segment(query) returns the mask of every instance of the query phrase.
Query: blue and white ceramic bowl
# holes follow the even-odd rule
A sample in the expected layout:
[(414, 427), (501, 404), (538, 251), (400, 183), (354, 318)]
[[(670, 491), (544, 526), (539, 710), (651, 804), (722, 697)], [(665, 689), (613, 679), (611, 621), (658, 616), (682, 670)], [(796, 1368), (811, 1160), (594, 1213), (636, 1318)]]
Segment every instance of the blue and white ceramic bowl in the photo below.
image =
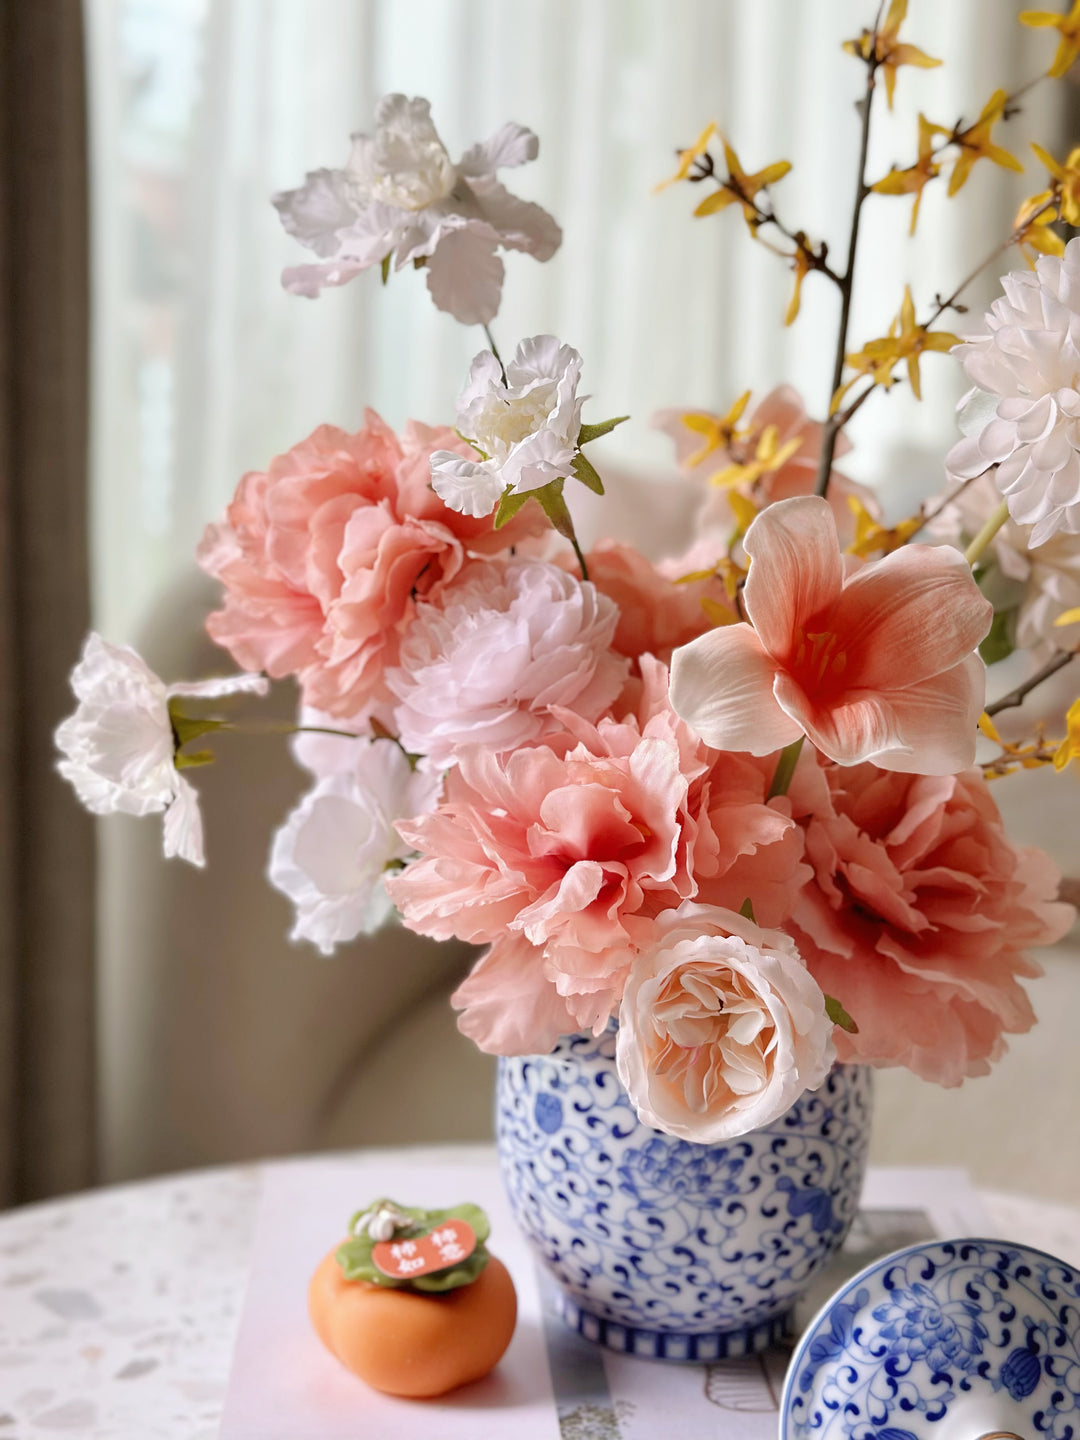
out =
[(641, 1124), (619, 1080), (614, 1061), (616, 1032), (563, 1037), (551, 1055), (501, 1059), (497, 1095), (497, 1136), (501, 1170), (517, 1221), (557, 1282), (562, 1317), (585, 1336), (614, 1349), (661, 1360), (708, 1361), (761, 1350), (785, 1336), (796, 1300), (842, 1242), (856, 1213), (869, 1141), (871, 1076), (863, 1066), (836, 1066), (820, 1090), (805, 1094), (780, 1120), (736, 1140), (714, 1145), (691, 1144)]
[(971, 1440), (1000, 1435), (1069, 1440), (1080, 1433), (1080, 1272), (1061, 1261), (1028, 1247), (995, 1240), (965, 1239), (919, 1244), (879, 1260), (855, 1277), (825, 1305), (803, 1334), (789, 1367), (781, 1403), (780, 1440)]

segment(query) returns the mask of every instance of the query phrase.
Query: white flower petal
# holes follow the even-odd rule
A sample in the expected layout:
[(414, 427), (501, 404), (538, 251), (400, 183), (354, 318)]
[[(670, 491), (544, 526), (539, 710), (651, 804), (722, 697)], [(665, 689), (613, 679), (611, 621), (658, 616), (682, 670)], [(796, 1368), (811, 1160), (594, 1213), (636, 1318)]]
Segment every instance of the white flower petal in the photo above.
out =
[(497, 470), (488, 463), (472, 462), (450, 451), (436, 451), (431, 458), (432, 487), (449, 509), (477, 518), (491, 514), (498, 505), (504, 490), (504, 484)]
[(470, 226), (456, 231), (440, 241), (429, 261), (427, 279), (428, 288), (437, 307), (452, 314), (461, 324), (488, 324), (498, 312), (504, 275), (503, 263), (496, 253), (496, 242), (483, 230)]
[(535, 159), (539, 149), (538, 137), (530, 130), (513, 122), (508, 122), (485, 141), (477, 143), (464, 153), (459, 163), (459, 173), (469, 178), (491, 176), (500, 168), (516, 167)]
[(164, 854), (168, 858), (179, 857), (200, 868), (205, 865), (203, 830), (197, 792), (183, 776), (177, 775), (174, 799), (165, 811), (163, 829)]

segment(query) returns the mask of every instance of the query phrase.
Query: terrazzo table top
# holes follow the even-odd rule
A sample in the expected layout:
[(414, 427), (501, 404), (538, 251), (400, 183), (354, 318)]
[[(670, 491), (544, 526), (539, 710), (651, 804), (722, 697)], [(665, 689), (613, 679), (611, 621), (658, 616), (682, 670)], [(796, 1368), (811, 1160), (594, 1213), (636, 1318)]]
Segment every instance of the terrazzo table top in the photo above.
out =
[[(251, 1240), (260, 1185), (259, 1165), (187, 1173), (149, 1182), (104, 1189), (0, 1214), (0, 1440), (76, 1436), (83, 1440), (215, 1440), (246, 1283)], [(996, 1193), (980, 1192), (997, 1230), (1080, 1266), (1080, 1210)], [(436, 1167), (445, 1150), (431, 1149), (429, 1162)]]

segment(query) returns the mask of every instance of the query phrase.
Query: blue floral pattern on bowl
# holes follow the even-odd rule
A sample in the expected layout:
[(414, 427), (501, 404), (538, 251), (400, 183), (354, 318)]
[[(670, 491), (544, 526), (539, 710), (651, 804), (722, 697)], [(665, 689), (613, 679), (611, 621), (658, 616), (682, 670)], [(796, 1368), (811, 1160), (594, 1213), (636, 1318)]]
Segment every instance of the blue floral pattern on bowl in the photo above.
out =
[(816, 1317), (801, 1339), (789, 1369), (781, 1405), (781, 1440), (942, 1440), (996, 1430), (1068, 1440), (1080, 1432), (1080, 1272), (1040, 1251), (999, 1241), (968, 1239), (921, 1244), (882, 1259), (854, 1278)]
[(818, 1091), (804, 1095), (779, 1121), (739, 1139), (707, 1147), (676, 1139), (640, 1123), (618, 1079), (614, 1059), (615, 1032), (564, 1037), (549, 1056), (505, 1058), (498, 1064), (497, 1133), (501, 1169), (516, 1218), (538, 1255), (558, 1280), (563, 1317), (585, 1335), (617, 1349), (661, 1359), (710, 1360), (764, 1348), (784, 1336), (795, 1301), (841, 1243), (857, 1210), (869, 1140), (870, 1072), (861, 1066), (837, 1066)]

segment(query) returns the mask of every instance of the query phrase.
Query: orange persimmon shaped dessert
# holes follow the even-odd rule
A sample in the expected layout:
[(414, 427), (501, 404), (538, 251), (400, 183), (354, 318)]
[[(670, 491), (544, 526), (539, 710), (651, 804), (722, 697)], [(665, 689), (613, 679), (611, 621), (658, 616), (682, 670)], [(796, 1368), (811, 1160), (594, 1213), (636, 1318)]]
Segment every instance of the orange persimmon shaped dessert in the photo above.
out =
[(498, 1363), (510, 1343), (516, 1323), (517, 1303), (513, 1283), (505, 1266), (485, 1249), (490, 1226), (484, 1212), (472, 1204), (430, 1211), (401, 1206), (384, 1198), (353, 1217), (347, 1239), (324, 1258), (313, 1275), (308, 1292), (309, 1314), (319, 1338), (341, 1363), (377, 1391), (408, 1398), (433, 1398), (486, 1375)]

